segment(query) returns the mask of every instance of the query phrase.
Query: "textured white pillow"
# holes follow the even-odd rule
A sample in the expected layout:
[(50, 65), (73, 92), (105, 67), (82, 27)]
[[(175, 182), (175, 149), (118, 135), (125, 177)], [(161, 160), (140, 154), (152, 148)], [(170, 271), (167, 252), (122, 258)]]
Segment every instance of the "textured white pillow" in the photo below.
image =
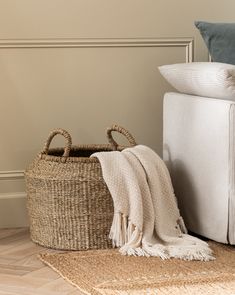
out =
[(160, 66), (159, 69), (160, 72), (167, 81), (176, 89), (180, 92), (183, 93), (201, 96), (224, 99), (235, 100), (235, 65), (213, 62), (193, 62), (191, 63), (186, 63), (167, 65)]

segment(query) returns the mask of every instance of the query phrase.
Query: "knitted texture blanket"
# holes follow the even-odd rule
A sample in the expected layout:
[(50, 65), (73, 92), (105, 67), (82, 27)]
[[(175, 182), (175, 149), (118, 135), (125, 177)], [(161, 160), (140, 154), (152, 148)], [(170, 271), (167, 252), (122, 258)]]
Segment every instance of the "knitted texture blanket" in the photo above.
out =
[(120, 252), (124, 255), (147, 256), (158, 256), (164, 259), (173, 257), (188, 260), (198, 260), (207, 261), (213, 259), (212, 252), (207, 243), (195, 237), (188, 235), (182, 218), (179, 211), (176, 199), (168, 170), (162, 159), (151, 149), (146, 146), (138, 145), (137, 146), (125, 149), (121, 152), (117, 151), (109, 152), (99, 152), (92, 155), (92, 157), (97, 157), (101, 164), (103, 177), (113, 199), (114, 209), (114, 215), (109, 237), (112, 239), (113, 247), (120, 247)]

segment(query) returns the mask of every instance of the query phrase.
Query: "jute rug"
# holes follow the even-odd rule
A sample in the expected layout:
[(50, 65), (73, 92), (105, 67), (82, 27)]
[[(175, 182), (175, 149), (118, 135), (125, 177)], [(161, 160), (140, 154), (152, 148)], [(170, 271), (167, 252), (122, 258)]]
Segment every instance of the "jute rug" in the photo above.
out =
[(209, 242), (217, 259), (209, 262), (189, 261), (184, 261), (176, 259), (162, 260), (159, 258), (133, 257), (121, 256), (117, 249), (105, 250), (97, 250), (81, 252), (53, 253), (41, 254), (40, 259), (55, 270), (64, 278), (71, 283), (79, 288), (84, 294), (101, 295), (133, 295), (163, 295), (206, 294), (220, 294), (235, 295), (235, 247)]

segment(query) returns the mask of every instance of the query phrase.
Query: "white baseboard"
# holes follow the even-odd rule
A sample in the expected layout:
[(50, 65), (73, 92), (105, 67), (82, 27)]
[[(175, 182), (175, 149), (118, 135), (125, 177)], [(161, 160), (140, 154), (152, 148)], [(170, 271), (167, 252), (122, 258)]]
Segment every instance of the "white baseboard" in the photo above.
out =
[(28, 226), (28, 220), (26, 206), (26, 193), (22, 192), (18, 192), (16, 193), (0, 193), (0, 228), (22, 227)]

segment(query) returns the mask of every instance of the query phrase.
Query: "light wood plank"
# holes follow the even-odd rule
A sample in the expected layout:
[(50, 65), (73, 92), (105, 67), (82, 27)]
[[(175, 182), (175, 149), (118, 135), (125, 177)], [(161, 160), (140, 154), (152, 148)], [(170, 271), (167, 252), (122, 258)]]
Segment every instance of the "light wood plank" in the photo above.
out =
[(74, 286), (70, 284), (65, 284), (66, 281), (62, 278), (61, 277), (57, 279), (50, 282), (39, 288), (42, 292), (43, 295), (44, 291), (44, 290), (56, 292), (60, 292), (62, 294), (68, 294), (68, 292), (74, 291)]
[(20, 228), (18, 229), (0, 229), (0, 295), (84, 295), (78, 289), (67, 282), (56, 273), (52, 269), (48, 267), (37, 258), (38, 254), (42, 252), (62, 252), (57, 250), (47, 249), (35, 244), (30, 240), (29, 231), (27, 228)]

